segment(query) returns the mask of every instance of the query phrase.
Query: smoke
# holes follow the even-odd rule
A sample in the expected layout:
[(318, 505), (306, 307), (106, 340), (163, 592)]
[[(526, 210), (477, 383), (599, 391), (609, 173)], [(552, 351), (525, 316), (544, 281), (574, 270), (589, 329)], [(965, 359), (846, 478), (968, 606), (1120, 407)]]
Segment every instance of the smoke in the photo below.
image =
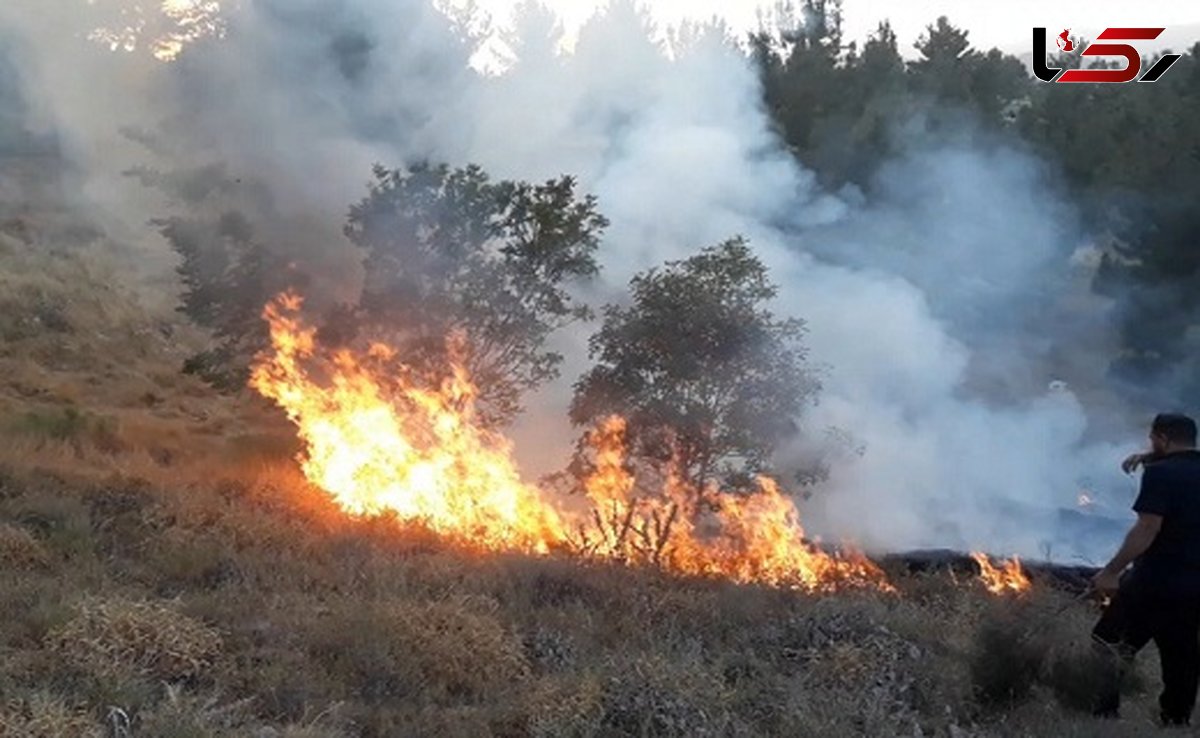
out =
[[(55, 130), (81, 176), (81, 196), (112, 230), (142, 248), (157, 248), (144, 223), (170, 205), (121, 174), (136, 164), (172, 171), (221, 163), (267, 240), (344, 268), (328, 270), (327, 288), (353, 292), (354, 268), (340, 229), (347, 206), (361, 198), (372, 162), (396, 165), (421, 159), (479, 163), (495, 176), (541, 179), (573, 173), (610, 219), (599, 283), (578, 286), (594, 303), (621, 300), (625, 283), (635, 272), (739, 234), (749, 237), (781, 286), (777, 311), (808, 320), (808, 342), (825, 386), (819, 403), (804, 420), (805, 437), (780, 455), (784, 464), (823, 458), (831, 471), (802, 507), (810, 527), (831, 539), (851, 538), (875, 550), (931, 546), (974, 547), (1033, 555), (1095, 557), (1116, 542), (1112, 536), (1082, 539), (1072, 507), (1082, 487), (1120, 511), (1131, 490), (1116, 470), (1116, 442), (1136, 439), (1102, 382), (1112, 342), (1104, 317), (1106, 303), (1088, 291), (1085, 230), (1074, 207), (1056, 192), (1042, 164), (1023, 151), (964, 129), (931, 140), (914, 121), (901, 157), (886, 163), (868, 191), (825, 192), (781, 145), (765, 112), (755, 70), (719, 25), (675, 33), (667, 54), (646, 16), (622, 0), (583, 27), (572, 54), (558, 54), (561, 31), (547, 12), (527, 5), (513, 25), (511, 66), (501, 75), (479, 74), (467, 66), (478, 40), (423, 0), (247, 0), (225, 8), (225, 37), (196, 41), (169, 65), (141, 53), (115, 53), (80, 40), (97, 21), (80, 0), (9, 0), (0, 11), (0, 28), (21, 40), (16, 60), (32, 126)], [(561, 380), (531, 399), (531, 409), (514, 430), (517, 447), (531, 474), (560, 465), (570, 434), (564, 415), (571, 384), (587, 364), (584, 328), (556, 337), (567, 359)]]

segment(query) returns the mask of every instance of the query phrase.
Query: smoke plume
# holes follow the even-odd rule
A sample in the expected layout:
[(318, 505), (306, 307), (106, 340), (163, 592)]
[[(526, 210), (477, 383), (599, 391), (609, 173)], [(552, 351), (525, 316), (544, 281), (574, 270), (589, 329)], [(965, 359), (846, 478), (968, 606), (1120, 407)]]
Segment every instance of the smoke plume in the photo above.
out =
[[(1043, 163), (1017, 148), (962, 128), (932, 139), (917, 121), (896, 121), (904, 149), (865, 190), (825, 191), (782, 145), (772, 128), (752, 62), (719, 25), (681, 29), (667, 48), (642, 12), (622, 0), (584, 26), (570, 53), (560, 53), (561, 32), (550, 12), (527, 4), (513, 23), (506, 72), (486, 75), (469, 67), (478, 38), (423, 0), (248, 0), (224, 5), (220, 32), (191, 42), (171, 64), (157, 60), (142, 45), (130, 53), (83, 41), (92, 29), (121, 19), (114, 5), (73, 0), (8, 0), (0, 10), (0, 36), (19, 83), (27, 129), (55, 133), (74, 172), (74, 192), (111, 234), (144, 251), (165, 250), (145, 222), (187, 202), (148, 191), (123, 173), (136, 165), (170, 173), (220, 165), (214, 178), (230, 185), (266, 240), (334, 268), (323, 270), (326, 289), (352, 295), (359, 275), (340, 231), (348, 205), (362, 198), (372, 162), (393, 166), (424, 159), (479, 164), (495, 176), (539, 180), (565, 173), (575, 175), (612, 221), (601, 256), (602, 279), (577, 288), (595, 304), (620, 300), (632, 274), (740, 233), (750, 239), (781, 287), (776, 311), (806, 319), (808, 344), (824, 385), (819, 404), (802, 420), (805, 435), (780, 456), (782, 466), (823, 461), (830, 472), (801, 506), (809, 526), (829, 539), (851, 538), (874, 550), (944, 546), (1067, 558), (1095, 556), (1115, 543), (1110, 529), (1090, 538), (1073, 507), (1082, 488), (1116, 511), (1126, 508), (1132, 488), (1116, 469), (1119, 454), (1139, 436), (1103, 381), (1111, 349), (1103, 302), (1088, 289), (1087, 230)], [(562, 380), (540, 392), (513, 433), (530, 476), (562, 464), (570, 385), (586, 365), (586, 326), (556, 337), (566, 357)]]

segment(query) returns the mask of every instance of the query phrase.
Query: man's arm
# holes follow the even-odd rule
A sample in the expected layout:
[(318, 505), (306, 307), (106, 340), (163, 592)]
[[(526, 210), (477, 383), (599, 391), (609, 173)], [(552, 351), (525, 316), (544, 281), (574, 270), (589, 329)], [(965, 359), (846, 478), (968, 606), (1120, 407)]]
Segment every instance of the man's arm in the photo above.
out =
[(1128, 532), (1121, 547), (1105, 568), (1105, 570), (1118, 574), (1122, 573), (1136, 558), (1140, 556), (1150, 547), (1160, 530), (1164, 518), (1159, 514), (1140, 513), (1135, 523)]
[(1121, 468), (1125, 473), (1130, 474), (1137, 470), (1139, 466), (1144, 466), (1160, 459), (1159, 455), (1152, 451), (1148, 452), (1130, 454), (1121, 464)]
[(1118, 589), (1119, 577), (1130, 564), (1150, 547), (1161, 529), (1163, 519), (1163, 515), (1148, 513), (1139, 513), (1137, 520), (1127, 534), (1122, 545), (1114, 557), (1092, 580), (1096, 590), (1104, 594), (1111, 594)]

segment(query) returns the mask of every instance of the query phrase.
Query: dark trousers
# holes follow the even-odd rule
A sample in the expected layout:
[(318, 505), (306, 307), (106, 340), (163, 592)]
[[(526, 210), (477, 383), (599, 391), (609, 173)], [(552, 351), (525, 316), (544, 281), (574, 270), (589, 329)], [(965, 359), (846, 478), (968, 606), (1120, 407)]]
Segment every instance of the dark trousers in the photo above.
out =
[(1148, 591), (1132, 582), (1126, 581), (1107, 607), (1092, 633), (1097, 648), (1103, 655), (1105, 673), (1097, 707), (1097, 714), (1115, 715), (1119, 707), (1119, 693), (1121, 677), (1137, 653), (1152, 639), (1155, 643), (1160, 655), (1163, 690), (1159, 699), (1161, 716), (1165, 724), (1188, 724), (1194, 707), (1200, 675), (1200, 597), (1173, 597)]

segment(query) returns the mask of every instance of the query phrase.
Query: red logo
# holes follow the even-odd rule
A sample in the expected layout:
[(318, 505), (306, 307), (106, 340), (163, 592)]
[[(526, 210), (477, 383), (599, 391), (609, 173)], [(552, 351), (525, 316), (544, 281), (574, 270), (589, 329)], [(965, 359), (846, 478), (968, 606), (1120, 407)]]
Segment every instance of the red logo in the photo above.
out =
[[(1125, 60), (1124, 67), (1112, 68), (1064, 69), (1049, 67), (1046, 57), (1046, 28), (1033, 28), (1033, 67), (1035, 76), (1046, 82), (1075, 83), (1125, 83), (1136, 79), (1140, 82), (1155, 82), (1180, 58), (1181, 54), (1165, 54), (1139, 78), (1142, 62), (1140, 53), (1134, 46), (1123, 43), (1087, 43), (1081, 51), (1081, 56), (1119, 57)], [(1143, 41), (1157, 38), (1166, 28), (1138, 28), (1120, 27), (1106, 29), (1097, 37), (1097, 41)], [(1065, 29), (1056, 39), (1057, 46), (1064, 52), (1072, 51), (1075, 45), (1069, 38), (1069, 29)]]

